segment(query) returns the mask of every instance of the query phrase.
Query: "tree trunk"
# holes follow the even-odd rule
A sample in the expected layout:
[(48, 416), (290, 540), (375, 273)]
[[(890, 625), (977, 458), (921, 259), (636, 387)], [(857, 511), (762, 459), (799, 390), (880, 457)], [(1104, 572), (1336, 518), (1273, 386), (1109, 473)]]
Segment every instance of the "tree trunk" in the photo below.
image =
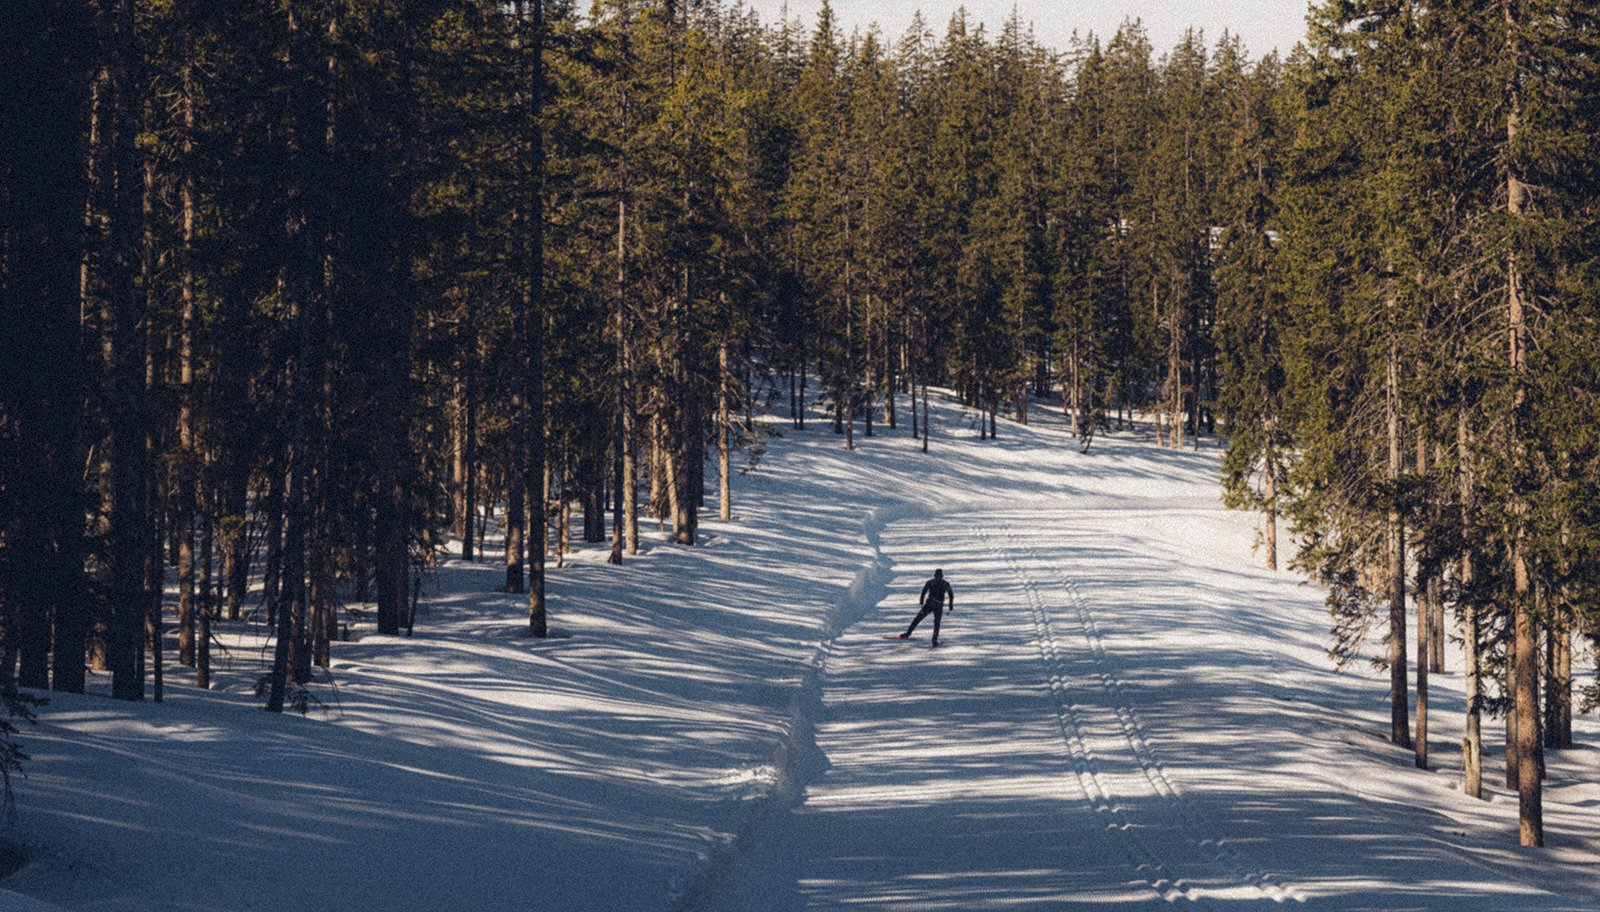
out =
[(910, 382), (910, 439), (919, 441), (922, 436), (922, 414), (917, 414), (917, 378), (913, 378)]
[(201, 530), (197, 616), (197, 639), (195, 657), (196, 687), (209, 690), (211, 673), (211, 624), (218, 603), (214, 596), (216, 592), (214, 580), (215, 520), (215, 498), (210, 490), (204, 490), (198, 501), (201, 505), (199, 524)]
[(694, 544), (694, 530), (691, 518), (691, 495), (689, 490), (686, 445), (681, 442), (681, 434), (674, 434), (680, 439), (672, 441), (663, 451), (668, 481), (666, 487), (669, 499), (673, 525), (673, 536), (676, 543), (690, 545)]
[[(1514, 674), (1515, 740), (1519, 800), (1520, 840), (1523, 846), (1544, 846), (1539, 722), (1538, 639), (1535, 618), (1527, 601), (1519, 599), (1513, 621), (1515, 626), (1513, 670)], [(1528, 582), (1528, 570), (1519, 544), (1513, 544), (1513, 578), (1519, 596)]]
[[(1391, 692), (1391, 740), (1398, 745), (1410, 747), (1407, 665), (1406, 619), (1405, 540), (1404, 522), (1397, 501), (1390, 506), (1387, 519), (1388, 569), (1387, 577), (1390, 608), (1389, 659)], [(1399, 355), (1397, 342), (1391, 339), (1387, 358), (1385, 407), (1389, 450), (1389, 458), (1387, 479), (1391, 485), (1398, 485), (1402, 470), (1399, 388)]]
[(638, 552), (638, 528), (636, 431), (637, 419), (634, 400), (631, 331), (627, 310), (628, 277), (627, 268), (627, 202), (625, 197), (618, 199), (617, 243), (617, 295), (615, 316), (617, 372), (618, 442), (618, 458), (617, 497), (619, 515), (614, 522), (613, 563), (621, 563), (623, 553), (635, 556)]
[(234, 455), (230, 461), (224, 481), (224, 515), (221, 520), (223, 571), (226, 587), (227, 618), (231, 621), (240, 621), (248, 591), (250, 555), (248, 530), (249, 524), (249, 469), (243, 460)]
[(896, 346), (889, 338), (894, 332), (889, 328), (886, 314), (885, 341), (884, 420), (890, 429), (898, 429), (898, 423), (896, 402), (897, 396), (897, 386), (900, 378), (896, 356)]
[[(1508, 557), (1513, 579), (1514, 656), (1512, 661), (1513, 699), (1516, 720), (1514, 752), (1518, 779), (1520, 839), (1522, 846), (1544, 845), (1538, 706), (1537, 631), (1527, 553), (1529, 507), (1520, 488), (1530, 460), (1523, 438), (1527, 405), (1527, 352), (1526, 296), (1518, 247), (1514, 244), (1507, 258), (1506, 282), (1508, 365), (1514, 393), (1507, 429), (1512, 489), (1508, 512), (1512, 522)], [(1502, 7), (1506, 27), (1508, 59), (1506, 91), (1506, 170), (1507, 214), (1513, 225), (1527, 220), (1528, 190), (1521, 173), (1522, 84), (1524, 65), (1514, 0), (1504, 0)]]
[(1186, 445), (1182, 415), (1184, 394), (1183, 365), (1181, 342), (1180, 309), (1175, 299), (1169, 306), (1169, 321), (1168, 367), (1170, 388), (1168, 408), (1169, 426), (1169, 446), (1174, 449), (1183, 449)]
[(657, 521), (657, 532), (665, 532), (665, 520), (671, 515), (673, 491), (670, 476), (670, 468), (666, 454), (664, 422), (659, 411), (651, 413), (649, 421), (650, 451), (649, 465), (650, 507)]
[[(845, 260), (844, 269), (845, 349), (845, 387), (842, 391), (842, 399), (837, 407), (843, 410), (846, 437), (846, 450), (854, 450), (854, 401), (856, 390), (854, 317), (853, 308), (853, 252), (851, 236), (851, 220), (847, 214), (844, 221)], [(850, 201), (846, 194), (846, 205)]]
[(505, 592), (519, 594), (525, 591), (524, 555), (525, 549), (524, 536), (527, 499), (526, 478), (524, 472), (514, 469), (507, 474), (510, 489), (507, 493), (507, 502), (505, 514), (505, 561), (506, 573)]
[(637, 416), (633, 399), (631, 353), (625, 345), (624, 357), (628, 359), (627, 369), (629, 378), (623, 390), (625, 398), (623, 413), (620, 495), (622, 500), (625, 553), (629, 555), (637, 555), (639, 550), (639, 523), (638, 496)]
[(796, 429), (804, 430), (805, 425), (806, 400), (808, 381), (808, 364), (804, 329), (800, 335), (800, 375), (799, 406), (796, 417)]
[(551, 470), (556, 479), (558, 492), (555, 497), (556, 506), (555, 511), (557, 527), (556, 542), (556, 568), (564, 566), (565, 555), (570, 551), (570, 534), (572, 498), (570, 494), (570, 481), (569, 456), (563, 452), (560, 466)]
[(922, 452), (926, 454), (929, 450), (931, 431), (931, 426), (929, 419), (928, 388), (925, 381), (922, 387), (922, 426), (923, 430), (922, 441)]
[(1517, 692), (1514, 635), (1505, 643), (1504, 668), (1504, 676), (1501, 682), (1504, 696), (1507, 704), (1505, 719), (1505, 758), (1506, 788), (1515, 791), (1520, 788), (1520, 761), (1521, 757), (1517, 744), (1517, 734), (1518, 730), (1516, 696)]
[(466, 514), (465, 505), (465, 386), (462, 374), (466, 368), (466, 358), (462, 357), (457, 360), (455, 376), (452, 381), (451, 397), (449, 405), (450, 462), (449, 469), (449, 517), (451, 533), (459, 538), (466, 538), (465, 527), (470, 521)]
[(137, 44), (132, 0), (106, 0), (100, 15), (107, 17), (110, 131), (108, 146), (112, 185), (107, 246), (107, 290), (111, 309), (109, 427), (106, 450), (110, 466), (109, 588), (110, 618), (107, 642), (114, 698), (143, 700), (144, 680), (139, 668), (145, 639), (143, 628), (147, 607), (145, 562), (150, 549), (146, 491), (148, 456), (145, 445), (143, 330), (145, 299), (139, 288), (142, 154), (137, 143), (141, 114), (142, 61)]
[(876, 382), (873, 339), (872, 314), (872, 295), (867, 293), (864, 311), (864, 338), (862, 348), (864, 355), (864, 382), (861, 388), (865, 398), (862, 416), (864, 420), (864, 433), (866, 437), (873, 437), (873, 417), (876, 405), (874, 395)]
[[(1469, 546), (1462, 555), (1459, 570), (1461, 588), (1469, 594), (1463, 606), (1462, 632), (1464, 655), (1464, 680), (1466, 707), (1465, 736), (1463, 740), (1464, 792), (1471, 797), (1482, 799), (1481, 678), (1481, 637), (1479, 613), (1476, 599), (1470, 596), (1475, 580), (1475, 567), (1473, 553)], [(1463, 401), (1458, 408), (1457, 437), (1458, 479), (1461, 507), (1460, 521), (1462, 529), (1470, 529), (1474, 481), (1472, 471), (1467, 405)]]
[(1542, 651), (1544, 693), (1542, 726), (1543, 748), (1547, 750), (1561, 748), (1561, 719), (1563, 702), (1570, 704), (1570, 679), (1563, 677), (1561, 670), (1561, 643), (1567, 636), (1562, 618), (1553, 617), (1543, 626), (1544, 640)]
[(1084, 433), (1081, 423), (1083, 417), (1081, 375), (1079, 341), (1075, 334), (1073, 339), (1068, 372), (1069, 377), (1068, 394), (1065, 398), (1066, 410), (1068, 414), (1071, 434), (1077, 438)]
[(465, 395), (466, 399), (464, 426), (464, 518), (462, 532), (462, 560), (474, 561), (482, 543), (474, 541), (475, 524), (478, 511), (478, 478), (479, 474), (477, 432), (477, 397), (476, 356), (477, 352), (475, 320), (469, 322), (474, 355), (474, 361), (466, 367), (467, 375)]
[[(85, 218), (87, 178), (81, 137), (83, 104), (90, 99), (91, 4), (34, 4), (6, 6), (4, 50), (0, 50), (0, 83), (9, 87), (0, 107), (0, 309), (6, 323), (0, 331), (0, 420), (8, 457), (0, 467), (5, 505), (0, 519), (0, 681), (40, 690), (50, 686), (53, 668), (55, 689), (82, 693), (89, 599), (84, 570), (83, 437), (86, 363), (82, 343), (85, 271), (95, 239)], [(91, 169), (102, 147), (97, 135), (91, 141)], [(7, 724), (6, 745), (14, 743)]]
[(719, 520), (730, 521), (732, 517), (731, 506), (731, 433), (729, 408), (731, 392), (728, 343), (725, 337), (719, 347), (719, 369), (720, 377), (717, 424), (719, 459)]
[(267, 486), (265, 497), (258, 502), (263, 515), (266, 541), (263, 574), (263, 598), (266, 609), (266, 621), (269, 626), (275, 624), (277, 607), (280, 596), (283, 560), (284, 512), (284, 477), (281, 444), (279, 440), (279, 446), (271, 455), (266, 466)]
[[(1428, 738), (1429, 684), (1432, 606), (1429, 600), (1431, 578), (1425, 578), (1421, 568), (1426, 565), (1428, 543), (1418, 536), (1415, 546), (1419, 570), (1415, 588), (1417, 626), (1416, 685), (1417, 696), (1416, 703), (1415, 765), (1419, 769), (1429, 769)], [(1426, 436), (1419, 427), (1416, 435), (1417, 441), (1416, 470), (1419, 477), (1425, 477), (1427, 470), (1427, 447)]]
[(548, 636), (545, 569), (546, 535), (546, 495), (541, 480), (547, 475), (545, 434), (544, 321), (544, 202), (545, 157), (543, 129), (545, 78), (544, 60), (545, 30), (544, 0), (531, 0), (531, 37), (528, 50), (530, 70), (529, 155), (525, 189), (528, 209), (528, 274), (524, 280), (524, 305), (529, 324), (528, 411), (528, 441), (529, 461), (526, 468), (530, 491), (537, 495), (529, 511), (529, 635), (538, 639)]
[[(285, 409), (288, 419), (285, 450), (284, 527), (280, 597), (276, 620), (277, 641), (269, 681), (268, 710), (282, 712), (290, 677), (302, 678), (298, 669), (310, 662), (307, 629), (308, 602), (306, 584), (308, 540), (315, 508), (310, 495), (314, 457), (306, 414), (315, 410), (317, 401), (307, 394), (312, 387), (307, 372), (323, 368), (316, 354), (322, 305), (318, 295), (324, 272), (321, 234), (313, 225), (323, 215), (308, 197), (323, 175), (317, 148), (326, 138), (314, 126), (322, 100), (312, 93), (309, 78), (312, 68), (303, 3), (286, 0), (284, 7), (287, 41), (285, 158), (288, 180), (285, 195), (284, 261), (279, 285), (291, 343), (282, 371)], [(380, 600), (380, 631), (383, 627), (383, 604)], [(380, 524), (382, 534), (390, 524)]]
[(1574, 745), (1572, 726), (1573, 701), (1572, 697), (1573, 661), (1572, 635), (1570, 630), (1564, 629), (1559, 632), (1555, 646), (1557, 653), (1555, 672), (1560, 683), (1557, 693), (1557, 708), (1554, 719), (1554, 726), (1557, 733), (1552, 746), (1557, 749), (1571, 749)]
[(1264, 535), (1267, 569), (1277, 571), (1279, 567), (1277, 547), (1278, 541), (1277, 518), (1278, 512), (1276, 482), (1276, 457), (1271, 441), (1272, 436), (1275, 432), (1275, 420), (1269, 419), (1267, 423), (1267, 442), (1263, 460), (1264, 482)]

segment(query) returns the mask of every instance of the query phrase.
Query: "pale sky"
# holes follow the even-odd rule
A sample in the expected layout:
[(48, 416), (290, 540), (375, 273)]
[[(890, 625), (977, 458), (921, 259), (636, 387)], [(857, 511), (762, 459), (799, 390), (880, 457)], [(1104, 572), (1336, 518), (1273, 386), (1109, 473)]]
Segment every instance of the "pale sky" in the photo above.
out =
[[(1305, 34), (1306, 0), (1040, 0), (831, 0), (836, 16), (846, 32), (876, 21), (887, 38), (898, 39), (918, 8), (937, 36), (942, 36), (955, 9), (964, 5), (972, 18), (984, 22), (993, 35), (1015, 7), (1024, 22), (1031, 22), (1040, 44), (1065, 50), (1073, 31), (1094, 33), (1107, 40), (1125, 18), (1142, 19), (1157, 57), (1177, 44), (1185, 29), (1192, 25), (1204, 30), (1207, 44), (1212, 46), (1225, 30), (1241, 36), (1251, 56), (1258, 57), (1275, 48), (1284, 57)], [(787, 0), (790, 16), (812, 25), (821, 0)], [(784, 0), (745, 0), (768, 22), (776, 22)]]

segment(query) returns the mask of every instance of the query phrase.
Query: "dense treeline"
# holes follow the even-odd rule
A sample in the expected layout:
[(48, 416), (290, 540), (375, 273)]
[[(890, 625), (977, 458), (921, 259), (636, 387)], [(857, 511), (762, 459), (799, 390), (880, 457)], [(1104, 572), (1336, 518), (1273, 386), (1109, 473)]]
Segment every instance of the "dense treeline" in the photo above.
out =
[[(1303, 544), (1297, 561), (1331, 588), (1338, 656), (1351, 656), (1380, 615), (1387, 628), (1394, 742), (1415, 747), (1417, 766), (1428, 767), (1428, 672), (1441, 670), (1447, 618), (1459, 617), (1465, 645), (1468, 707), (1464, 786), (1474, 796), (1481, 790), (1481, 713), (1492, 708), (1506, 718), (1506, 786), (1521, 793), (1521, 842), (1542, 845), (1542, 749), (1571, 747), (1573, 637), (1600, 632), (1594, 580), (1600, 368), (1600, 226), (1596, 220), (1600, 188), (1600, 22), (1592, 5), (1551, 0), (1499, 0), (1467, 3), (1328, 4), (1313, 16), (1311, 51), (1289, 69), (1281, 105), (1277, 272), (1273, 358), (1261, 359), (1258, 431), (1247, 447), (1288, 485), (1287, 505)], [(1408, 714), (1407, 660), (1415, 663), (1415, 726)], [(1415, 656), (1408, 656), (1407, 595), (1415, 606)], [(1284, 431), (1295, 458), (1280, 466)], [(1236, 454), (1231, 466), (1242, 471), (1251, 458)]]
[[(197, 0), (24, 0), (3, 14), (18, 51), (5, 57), (0, 288), (9, 322), (0, 359), (0, 611), (6, 672), (21, 686), (82, 692), (88, 666), (110, 672), (115, 697), (160, 699), (169, 660), (208, 686), (215, 621), (266, 623), (278, 647), (262, 689), (273, 710), (304, 695), (341, 633), (340, 604), (375, 602), (379, 632), (410, 631), (418, 575), (451, 535), (479, 560), (489, 516), (503, 523), (507, 591), (528, 593), (529, 635), (546, 635), (545, 556), (567, 554), (571, 513), (617, 563), (638, 552), (641, 521), (694, 545), (712, 461), (724, 519), (738, 450), (756, 441), (755, 404), (782, 401), (801, 428), (816, 389), (844, 446), (904, 424), (929, 447), (928, 385), (955, 387), (989, 437), (1055, 391), (1080, 440), (1150, 415), (1159, 444), (1181, 447), (1222, 432), (1229, 503), (1263, 511), (1267, 563), (1276, 567), (1279, 515), (1300, 535), (1299, 564), (1331, 586), (1338, 656), (1353, 655), (1380, 614), (1388, 616), (1395, 738), (1426, 764), (1426, 672), (1441, 667), (1447, 618), (1461, 619), (1469, 667), (1468, 790), (1477, 791), (1481, 713), (1510, 713), (1508, 778), (1523, 792), (1524, 841), (1539, 841), (1539, 748), (1570, 742), (1572, 638), (1594, 632), (1595, 450), (1595, 25), (1578, 3), (1524, 0), (1449, 5), (1330, 3), (1315, 12), (1309, 44), (1285, 62), (1192, 33), (1158, 58), (1137, 23), (1058, 52), (1040, 47), (1016, 18), (991, 34), (959, 13), (938, 37), (919, 17), (903, 37), (841, 32), (826, 4), (814, 25), (763, 24), (744, 7), (672, 0), (403, 0), (261, 0), (220, 10)], [(1408, 711), (1407, 594), (1418, 613), (1416, 737)]]

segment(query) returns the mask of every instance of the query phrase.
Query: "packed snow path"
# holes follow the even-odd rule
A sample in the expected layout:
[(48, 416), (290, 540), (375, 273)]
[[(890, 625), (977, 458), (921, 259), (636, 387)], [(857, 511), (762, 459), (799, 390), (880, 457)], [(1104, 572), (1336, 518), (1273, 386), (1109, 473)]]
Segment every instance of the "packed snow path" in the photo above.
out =
[[(1494, 910), (1600, 909), (1600, 806), (1594, 717), (1577, 720), (1578, 750), (1551, 756), (1546, 808), (1551, 850), (1516, 849), (1516, 798), (1500, 787), (1499, 724), (1485, 724), (1487, 802), (1459, 794), (1460, 673), (1434, 677), (1434, 771), (1412, 770), (1409, 752), (1389, 745), (1385, 679), (1362, 661), (1336, 674), (1324, 656), (1328, 618), (1318, 589), (1258, 567), (1253, 517), (1220, 508), (1218, 452), (1160, 449), (1146, 428), (1103, 436), (1085, 456), (1054, 411), (980, 441), (974, 416), (936, 397), (930, 454), (900, 428), (859, 437), (853, 453), (820, 421), (799, 432), (773, 416), (759, 470), (736, 476), (733, 522), (705, 521), (701, 547), (679, 548), (647, 524), (643, 554), (610, 568), (605, 545), (584, 546), (549, 577), (553, 638), (528, 641), (524, 597), (502, 593), (499, 562), (446, 560), (428, 578), (415, 637), (377, 636), (368, 611), (356, 615), (309, 717), (266, 715), (251, 692), (272, 643), (262, 619), (222, 623), (216, 690), (199, 691), (169, 668), (166, 704), (111, 702), (107, 675), (92, 676), (92, 696), (57, 695), (20, 737), (31, 758), (0, 851), (24, 847), (24, 866), (0, 883), (0, 911), (227, 912), (306, 907), (393, 912), (833, 912), (837, 910), (1371, 909)], [(891, 640), (913, 617), (916, 593), (935, 567), (945, 568), (958, 592), (941, 650), (928, 650), (929, 622), (911, 643)]]
[[(816, 742), (825, 770), (792, 813), (774, 817), (734, 863), (706, 907), (719, 911), (1163, 908), (1238, 909), (1283, 903), (1311, 908), (1480, 910), (1593, 908), (1496, 875), (1465, 860), (1445, 842), (1419, 833), (1412, 808), (1386, 810), (1325, 760), (1350, 745), (1302, 742), (1323, 694), (1310, 691), (1325, 674), (1301, 648), (1274, 649), (1272, 585), (1251, 587), (1252, 574), (1218, 569), (1209, 542), (1237, 533), (1231, 518), (1210, 510), (1148, 504), (1083, 509), (1066, 502), (1044, 510), (948, 514), (902, 520), (880, 534), (881, 553), (895, 573), (888, 598), (832, 644), (827, 656)], [(913, 617), (918, 587), (940, 565), (959, 593), (938, 650), (930, 650), (931, 618), (906, 642), (889, 639)]]

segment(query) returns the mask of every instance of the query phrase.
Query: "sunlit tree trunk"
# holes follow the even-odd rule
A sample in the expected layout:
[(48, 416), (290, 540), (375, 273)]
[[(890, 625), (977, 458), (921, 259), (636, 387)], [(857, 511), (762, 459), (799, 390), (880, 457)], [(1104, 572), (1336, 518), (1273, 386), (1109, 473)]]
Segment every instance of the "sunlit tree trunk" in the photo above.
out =
[[(1514, 243), (1506, 261), (1506, 288), (1508, 363), (1513, 391), (1512, 409), (1506, 423), (1512, 489), (1508, 512), (1511, 523), (1508, 559), (1512, 576), (1513, 655), (1511, 660), (1515, 722), (1514, 750), (1519, 798), (1520, 842), (1527, 847), (1544, 845), (1539, 727), (1537, 644), (1538, 624), (1534, 609), (1528, 554), (1529, 507), (1522, 492), (1523, 478), (1529, 471), (1525, 431), (1528, 331), (1526, 320), (1527, 302), (1519, 246)], [(1503, 0), (1502, 7), (1507, 32), (1506, 135), (1506, 186), (1507, 214), (1514, 225), (1528, 219), (1528, 188), (1522, 177), (1521, 138), (1523, 111), (1522, 80), (1525, 75), (1517, 0)]]

